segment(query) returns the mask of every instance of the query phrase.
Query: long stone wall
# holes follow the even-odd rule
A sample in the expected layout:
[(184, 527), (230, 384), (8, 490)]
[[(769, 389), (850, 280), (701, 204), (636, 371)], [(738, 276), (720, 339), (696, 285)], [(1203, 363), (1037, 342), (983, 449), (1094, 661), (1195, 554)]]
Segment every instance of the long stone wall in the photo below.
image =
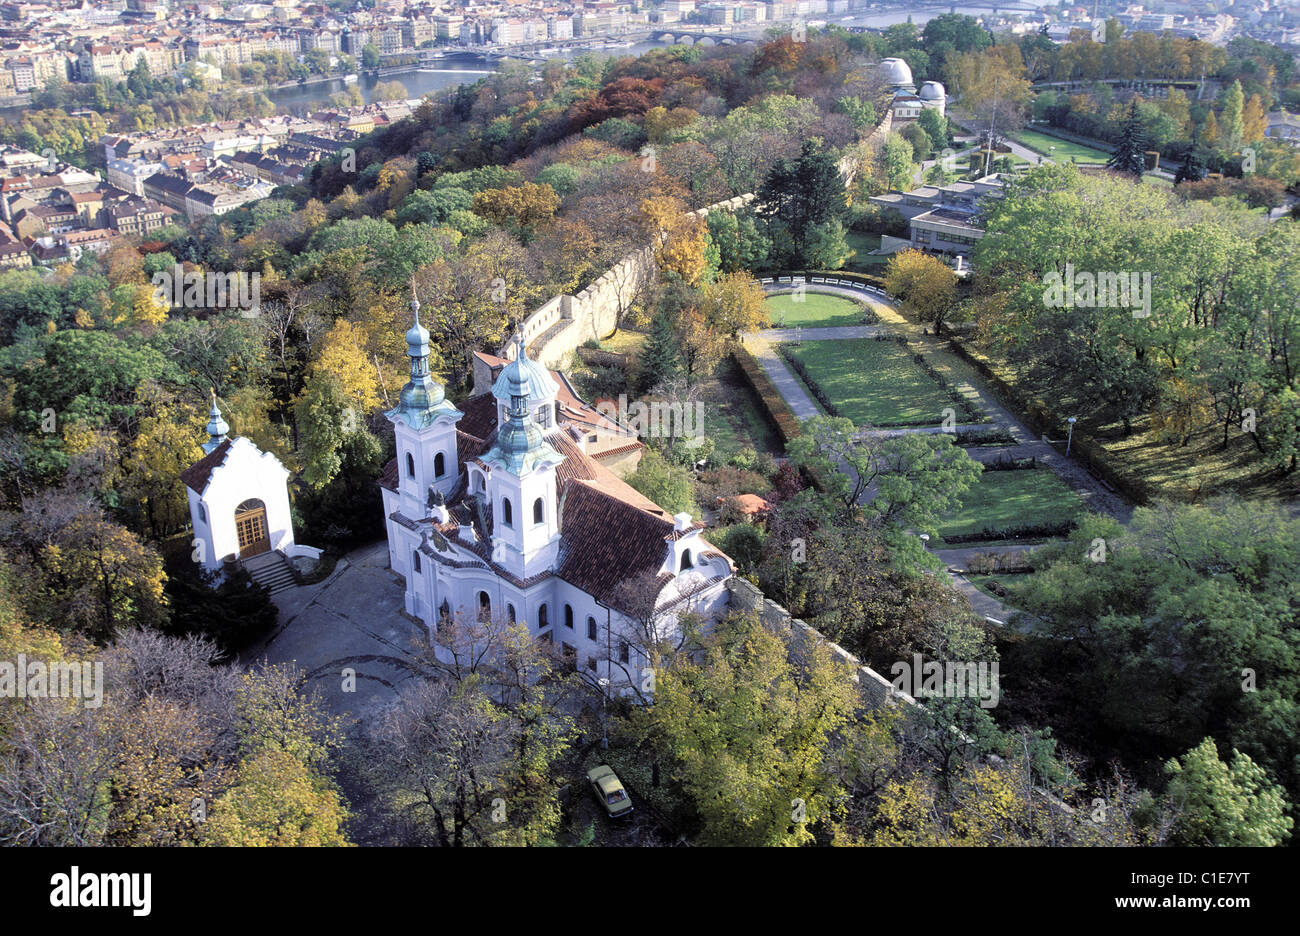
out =
[[(530, 314), (521, 325), (525, 344), (531, 357), (548, 367), (559, 370), (574, 350), (589, 339), (603, 339), (615, 331), (620, 313), (657, 275), (653, 246), (648, 245), (631, 253), (576, 295), (561, 295), (553, 297)], [(882, 144), (892, 125), (892, 111), (886, 110), (884, 118), (866, 139), (859, 143), (856, 155), (845, 157), (839, 165), (847, 186), (851, 184), (862, 157)], [(693, 215), (704, 220), (711, 211), (737, 211), (757, 198), (755, 193), (748, 193), (693, 211)], [(498, 352), (498, 356), (513, 358), (513, 336)]]
[(734, 575), (727, 583), (730, 605), (737, 610), (757, 612), (764, 623), (778, 627), (790, 635), (794, 653), (817, 642), (826, 646), (834, 656), (851, 664), (855, 670), (854, 680), (865, 708), (874, 709), (899, 703), (910, 706), (919, 705), (913, 697), (895, 690), (891, 682), (868, 666), (863, 665), (858, 658), (830, 640), (805, 622), (794, 618), (784, 607), (765, 597), (760, 589), (752, 583)]
[[(520, 326), (531, 357), (548, 367), (559, 368), (570, 353), (587, 340), (607, 337), (615, 330), (620, 312), (657, 276), (653, 247), (649, 245), (631, 253), (576, 295), (561, 295), (553, 297), (529, 315)], [(735, 211), (752, 201), (756, 196), (750, 192), (691, 212), (700, 219), (706, 218), (710, 211)], [(503, 357), (513, 357), (513, 342), (507, 342), (498, 353)]]

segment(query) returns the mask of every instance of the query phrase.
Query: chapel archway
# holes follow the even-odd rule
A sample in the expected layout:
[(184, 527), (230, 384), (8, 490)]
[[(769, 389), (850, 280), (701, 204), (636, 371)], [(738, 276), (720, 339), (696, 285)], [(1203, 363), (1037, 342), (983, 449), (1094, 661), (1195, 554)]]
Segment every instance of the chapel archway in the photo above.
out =
[(242, 560), (270, 551), (271, 546), (268, 528), (265, 503), (261, 499), (254, 498), (243, 501), (235, 510), (234, 517), (238, 537), (239, 555)]

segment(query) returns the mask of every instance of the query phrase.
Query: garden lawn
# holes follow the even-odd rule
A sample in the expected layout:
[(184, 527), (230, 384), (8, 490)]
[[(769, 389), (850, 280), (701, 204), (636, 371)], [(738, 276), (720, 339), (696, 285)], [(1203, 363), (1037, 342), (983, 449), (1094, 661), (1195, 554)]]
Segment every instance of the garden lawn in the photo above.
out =
[[(939, 518), (938, 529), (943, 537), (974, 534), (986, 529), (1001, 530), (1016, 527), (1067, 524), (1083, 511), (1082, 499), (1048, 468), (1016, 470), (985, 471), (978, 482), (961, 495), (961, 507)], [(965, 548), (971, 544), (961, 542), (960, 547)]]
[(858, 426), (938, 425), (942, 422), (944, 408), (956, 406), (946, 390), (914, 362), (908, 349), (897, 342), (866, 338), (841, 341), (807, 341), (790, 349), (842, 415)]
[[(1011, 135), (1012, 139), (1040, 151), (1045, 155), (1050, 153), (1049, 158), (1057, 162), (1065, 162), (1072, 158), (1079, 163), (1095, 164), (1099, 163), (1104, 164), (1109, 158), (1109, 154), (1101, 150), (1036, 132), (1031, 130), (1023, 130)], [(1055, 147), (1054, 151), (1049, 148)]]
[(881, 241), (880, 235), (853, 231), (849, 231), (846, 235), (846, 240), (849, 246), (856, 252), (846, 266), (845, 270), (879, 274), (890, 258), (883, 255), (872, 255), (872, 251), (879, 249)]
[(846, 298), (816, 293), (809, 290), (803, 294), (802, 301), (795, 301), (795, 294), (781, 294), (768, 297), (764, 304), (773, 327), (821, 327), (858, 325), (863, 323), (864, 308), (861, 304)]

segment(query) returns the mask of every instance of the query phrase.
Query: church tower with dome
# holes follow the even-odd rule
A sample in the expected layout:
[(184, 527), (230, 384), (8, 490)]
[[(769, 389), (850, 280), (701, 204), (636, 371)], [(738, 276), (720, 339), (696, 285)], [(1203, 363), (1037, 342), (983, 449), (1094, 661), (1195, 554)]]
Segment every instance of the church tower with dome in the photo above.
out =
[(398, 491), (403, 512), (412, 516), (420, 515), (434, 492), (446, 498), (459, 476), (456, 424), (463, 414), (445, 398), (445, 388), (431, 377), (429, 366), (429, 332), (419, 322), (419, 303), (413, 292), (410, 305), (414, 322), (405, 335), (410, 367), (410, 378), (400, 393), (398, 405), (385, 414), (394, 427), (399, 478)]
[(610, 468), (642, 445), (634, 434), (579, 398), (565, 376), (531, 359), (520, 335), (501, 358), (476, 353), (476, 363), (492, 373), (490, 391), (473, 393), (457, 408), (429, 372), (429, 333), (419, 322), (419, 302), (412, 298), (413, 325), (406, 334), (411, 373), (397, 406), (386, 414), (394, 427), (396, 452), (380, 479), (391, 570), (403, 580), (404, 609), (433, 635), (453, 620), (489, 620), (526, 626), (537, 639), (554, 643), (570, 667), (610, 681), (611, 692), (641, 680), (636, 621), (644, 619), (645, 599), (652, 599), (657, 625), (669, 631), (686, 612), (707, 617), (727, 605), (726, 581), (734, 573), (731, 560), (702, 537), (705, 525), (684, 512), (673, 515), (631, 487)]

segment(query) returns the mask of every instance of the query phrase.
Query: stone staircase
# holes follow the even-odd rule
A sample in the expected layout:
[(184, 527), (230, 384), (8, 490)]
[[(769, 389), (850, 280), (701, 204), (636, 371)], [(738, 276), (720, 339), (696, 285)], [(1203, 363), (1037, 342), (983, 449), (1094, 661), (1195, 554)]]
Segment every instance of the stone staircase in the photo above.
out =
[(280, 552), (272, 550), (242, 561), (244, 566), (252, 579), (260, 585), (268, 587), (272, 594), (297, 586), (297, 579), (293, 570)]

